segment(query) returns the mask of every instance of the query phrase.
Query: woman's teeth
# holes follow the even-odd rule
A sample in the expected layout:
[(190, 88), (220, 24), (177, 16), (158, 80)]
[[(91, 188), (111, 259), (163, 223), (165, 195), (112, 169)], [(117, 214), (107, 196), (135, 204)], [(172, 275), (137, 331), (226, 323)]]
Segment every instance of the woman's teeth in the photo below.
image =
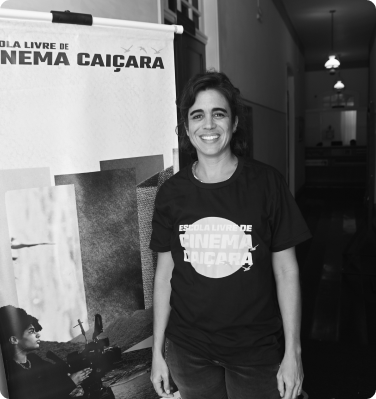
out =
[(202, 136), (201, 139), (209, 141), (212, 140), (216, 139), (220, 136), (218, 135), (212, 135), (208, 136)]

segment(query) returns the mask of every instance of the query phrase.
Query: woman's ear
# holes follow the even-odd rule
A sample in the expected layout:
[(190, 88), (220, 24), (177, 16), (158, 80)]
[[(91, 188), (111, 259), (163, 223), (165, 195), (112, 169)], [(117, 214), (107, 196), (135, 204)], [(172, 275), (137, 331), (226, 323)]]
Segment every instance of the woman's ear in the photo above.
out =
[(11, 336), (9, 339), (10, 344), (15, 345), (19, 344), (18, 343), (18, 340), (16, 336)]

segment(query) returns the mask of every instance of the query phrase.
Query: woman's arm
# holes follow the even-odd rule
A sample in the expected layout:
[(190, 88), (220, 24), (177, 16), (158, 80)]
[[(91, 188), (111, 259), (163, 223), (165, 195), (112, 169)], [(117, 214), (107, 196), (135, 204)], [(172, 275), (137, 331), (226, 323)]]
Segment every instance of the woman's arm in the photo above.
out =
[(173, 394), (170, 394), (169, 377), (169, 373), (167, 365), (165, 361), (163, 352), (164, 348), (165, 333), (170, 313), (170, 304), (171, 286), (170, 282), (174, 265), (171, 252), (158, 253), (158, 258), (154, 284), (153, 309), (154, 313), (153, 330), (153, 354), (151, 378), (154, 388), (158, 395), (162, 397), (173, 397)]
[(299, 274), (299, 270), (295, 254), (295, 248), (293, 247), (282, 251), (273, 253), (272, 258), (273, 270), (276, 283), (278, 300), (283, 322), (283, 326), (285, 338), (285, 353), (277, 376), (278, 386), (281, 396), (285, 399), (294, 399), (301, 393), (303, 378), (304, 377), (301, 359), (300, 327), (301, 321), (301, 304)]

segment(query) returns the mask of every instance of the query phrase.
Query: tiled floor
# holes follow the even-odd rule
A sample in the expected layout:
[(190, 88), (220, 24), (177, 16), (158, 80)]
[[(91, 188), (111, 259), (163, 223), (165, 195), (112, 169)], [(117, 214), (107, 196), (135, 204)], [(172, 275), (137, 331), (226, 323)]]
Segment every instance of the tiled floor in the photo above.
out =
[(376, 390), (376, 239), (373, 233), (368, 230), (364, 216), (363, 192), (358, 190), (310, 190), (306, 189), (297, 201), (313, 235), (312, 239), (297, 247), (297, 255), (301, 271), (303, 311), (302, 324), (302, 342), (305, 377), (304, 388), (310, 399), (367, 399), (372, 397)]

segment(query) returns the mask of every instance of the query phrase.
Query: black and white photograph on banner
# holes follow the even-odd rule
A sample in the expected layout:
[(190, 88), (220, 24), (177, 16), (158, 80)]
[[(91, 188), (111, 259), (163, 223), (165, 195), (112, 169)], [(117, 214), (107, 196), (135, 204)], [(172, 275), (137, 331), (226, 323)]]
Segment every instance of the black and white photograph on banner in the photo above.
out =
[[(105, 371), (94, 378), (92, 373), (70, 396), (81, 396), (97, 389), (98, 379), (103, 392), (112, 391), (116, 398), (132, 398), (135, 393), (142, 398), (158, 398), (150, 382), (152, 322), (152, 308), (144, 310), (143, 302), (137, 303), (134, 292), (141, 288), (139, 298), (143, 298), (139, 246), (138, 218), (135, 177), (135, 168), (113, 170), (68, 176), (56, 176), (57, 187), (10, 191), (6, 195), (7, 217), (9, 225), (9, 237), (14, 265), (17, 290), (21, 310), (7, 306), (3, 310), (5, 317), (21, 318), (25, 311), (32, 317), (36, 345), (30, 348), (23, 348), (25, 353), (32, 352), (21, 364), (21, 368), (38, 363), (38, 369), (45, 370), (45, 382), (48, 386), (36, 386), (35, 390), (43, 389), (49, 394), (58, 396), (64, 394), (58, 390), (72, 388), (70, 381), (62, 378), (62, 367), (76, 378), (75, 373), (86, 372), (81, 367), (91, 365), (88, 359), (90, 350), (96, 347), (105, 347), (105, 357), (96, 361)], [(20, 399), (25, 392), (16, 389), (19, 385), (17, 368), (7, 356), (15, 356), (5, 348), (6, 360), (11, 366), (8, 371), (10, 393)], [(172, 175), (172, 167), (139, 184), (144, 188), (155, 186)], [(106, 248), (115, 246), (114, 237), (123, 249), (113, 265), (109, 264)], [(131, 286), (122, 286), (123, 298), (118, 295), (118, 284), (122, 284), (114, 270), (129, 267), (129, 273), (122, 269), (122, 274)], [(107, 272), (109, 278), (116, 276), (109, 286), (101, 286)], [(93, 314), (101, 311), (100, 323), (96, 315), (88, 322), (87, 314)], [(84, 253), (96, 253), (96, 259), (86, 259)], [(13, 331), (16, 336), (27, 334), (26, 325), (23, 331)], [(84, 270), (86, 260), (91, 264), (91, 269)], [(102, 246), (95, 239), (94, 234), (102, 238)], [(99, 282), (93, 283), (93, 277), (99, 278)], [(91, 249), (92, 241), (98, 247)], [(80, 285), (71, 285), (76, 279)], [(43, 328), (34, 325), (37, 321)], [(130, 262), (135, 259), (136, 267)], [(144, 202), (144, 212), (148, 213)], [(120, 223), (111, 224), (118, 219)], [(79, 312), (80, 302), (83, 308)], [(117, 301), (122, 301), (119, 308)], [(12, 374), (17, 375), (13, 381)], [(149, 269), (153, 270), (153, 263)]]
[(120, 159), (108, 160), (104, 160), (100, 161), (100, 170), (102, 171), (106, 170), (121, 169), (135, 168), (135, 173), (136, 185), (138, 185), (152, 176), (160, 172), (164, 169), (164, 164), (163, 155), (151, 155), (153, 156), (132, 157)]
[(137, 205), (139, 229), (139, 234), (143, 284), (145, 307), (147, 309), (152, 306), (152, 300), (154, 275), (156, 266), (156, 253), (149, 249), (149, 245), (151, 234), (151, 226), (154, 207), (154, 202), (156, 194), (161, 184), (173, 175), (176, 165), (163, 169), (163, 156), (155, 156), (153, 157), (144, 157), (103, 161), (100, 162), (101, 170), (127, 169), (131, 166), (135, 166), (137, 187), (136, 188), (137, 198)]
[[(125, 348), (142, 338), (142, 334), (147, 335), (152, 334), (152, 326), (150, 322), (152, 310), (138, 311), (129, 317), (120, 318), (103, 333), (103, 321), (100, 315), (96, 315), (93, 329), (86, 332), (82, 329), (82, 336), (66, 342), (53, 342), (45, 340), (43, 336), (49, 332), (43, 327), (42, 322), (21, 308), (9, 305), (0, 307), (0, 321), (2, 325), (0, 332), (0, 339), (7, 376), (10, 399), (67, 398), (71, 397), (118, 398), (130, 399), (135, 397), (148, 399), (158, 398), (150, 382), (151, 348), (143, 348), (136, 345), (125, 351), (111, 342), (118, 342)], [(121, 328), (123, 336), (118, 337)], [(78, 327), (82, 327), (79, 321)]]
[(11, 250), (6, 208), (5, 199), (5, 195), (7, 191), (51, 186), (50, 171), (49, 167), (44, 168), (15, 169), (7, 170), (0, 170), (0, 270), (1, 278), (6, 284), (1, 285), (0, 296), (0, 300), (1, 304), (8, 303), (16, 303), (17, 299), (16, 288), (14, 276), (14, 270)]
[(68, 341), (80, 334), (80, 330), (72, 328), (77, 324), (78, 319), (87, 324), (88, 318), (82, 269), (81, 255), (74, 185), (59, 187), (50, 187), (10, 191), (5, 194), (10, 244), (19, 306), (42, 322), (45, 329), (44, 338), (49, 341)]
[(143, 269), (144, 291), (145, 304), (146, 308), (152, 306), (153, 300), (153, 288), (154, 278), (157, 262), (157, 254), (149, 248), (150, 241), (152, 230), (152, 221), (155, 197), (161, 185), (174, 174), (174, 166), (170, 166), (141, 183), (137, 187), (137, 193), (139, 212), (140, 236), (140, 243)]
[(144, 301), (139, 236), (139, 231), (135, 177), (135, 169), (125, 169), (69, 175), (54, 176), (56, 185), (61, 187), (72, 184), (75, 188), (83, 270), (90, 327), (96, 313), (100, 313), (107, 323), (112, 322), (118, 317), (144, 308)]
[[(31, 12), (24, 18), (14, 18), (13, 11), (3, 11), (0, 2), (1, 46), (0, 134), (0, 232), (1, 252), (0, 306), (4, 320), (25, 320), (13, 329), (5, 329), (1, 340), (2, 358), (7, 368), (0, 364), (0, 397), (19, 399), (74, 397), (156, 398), (150, 379), (152, 331), (152, 301), (153, 257), (144, 239), (141, 254), (138, 185), (173, 164), (173, 149), (177, 147), (177, 137), (173, 134), (176, 121), (173, 41), (176, 28), (152, 23), (135, 25), (111, 20), (89, 26), (46, 22), (50, 14), (40, 20)], [(17, 391), (17, 378), (25, 373), (31, 381), (35, 375), (41, 384)], [(144, 295), (143, 258), (147, 251), (150, 259), (147, 304)], [(101, 171), (101, 160), (128, 160), (123, 165)], [(25, 336), (33, 336), (33, 343), (27, 348)], [(12, 48), (2, 46), (3, 40), (12, 44)], [(14, 118), (15, 109), (23, 118)], [(7, 321), (0, 321), (0, 325), (13, 324)], [(15, 346), (9, 347), (10, 338)]]

